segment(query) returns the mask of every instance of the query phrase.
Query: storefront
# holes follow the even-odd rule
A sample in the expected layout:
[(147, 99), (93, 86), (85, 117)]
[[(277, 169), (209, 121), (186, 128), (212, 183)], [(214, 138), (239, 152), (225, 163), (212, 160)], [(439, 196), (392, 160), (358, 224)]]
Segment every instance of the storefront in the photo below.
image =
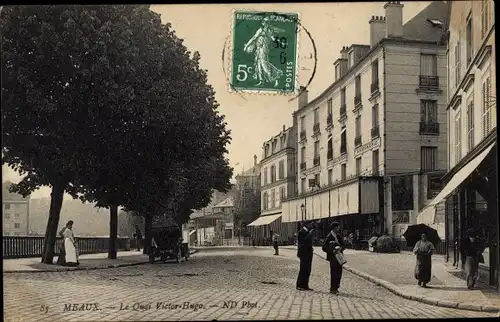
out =
[(458, 267), (464, 267), (464, 259), (459, 251), (461, 242), (466, 236), (466, 232), (472, 228), (480, 237), (486, 246), (483, 256), (486, 262), (480, 264), (480, 272), (485, 282), (494, 287), (498, 288), (498, 282), (500, 265), (499, 254), (499, 237), (497, 185), (497, 151), (496, 134), (485, 139), (445, 176), (446, 186), (430, 204), (436, 205), (444, 200), (446, 217), (445, 226), (445, 235), (447, 248), (446, 257), (447, 262)]

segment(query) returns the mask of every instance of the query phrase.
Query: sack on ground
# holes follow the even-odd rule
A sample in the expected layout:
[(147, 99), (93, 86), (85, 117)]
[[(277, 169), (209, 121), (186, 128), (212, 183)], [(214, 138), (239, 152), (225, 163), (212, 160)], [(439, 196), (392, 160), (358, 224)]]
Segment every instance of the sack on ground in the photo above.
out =
[(347, 264), (347, 261), (344, 255), (340, 252), (335, 252), (335, 257), (337, 261), (341, 266), (345, 264), (346, 262)]

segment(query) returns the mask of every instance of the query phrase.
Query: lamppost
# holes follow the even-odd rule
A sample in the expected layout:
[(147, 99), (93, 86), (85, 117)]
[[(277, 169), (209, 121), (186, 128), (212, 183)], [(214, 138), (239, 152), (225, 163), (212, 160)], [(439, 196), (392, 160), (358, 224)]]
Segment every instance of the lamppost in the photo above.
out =
[(302, 220), (303, 222), (305, 219), (305, 205), (303, 204), (299, 207), (301, 208)]

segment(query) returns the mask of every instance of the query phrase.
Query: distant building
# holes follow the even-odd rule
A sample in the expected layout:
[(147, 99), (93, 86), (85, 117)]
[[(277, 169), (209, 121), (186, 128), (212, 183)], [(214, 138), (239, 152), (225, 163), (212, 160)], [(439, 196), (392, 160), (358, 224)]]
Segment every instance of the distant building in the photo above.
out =
[(10, 181), (2, 182), (2, 202), (3, 224), (3, 236), (24, 236), (30, 234), (30, 198), (29, 196), (25, 198), (19, 194), (9, 192), (9, 189), (12, 184)]

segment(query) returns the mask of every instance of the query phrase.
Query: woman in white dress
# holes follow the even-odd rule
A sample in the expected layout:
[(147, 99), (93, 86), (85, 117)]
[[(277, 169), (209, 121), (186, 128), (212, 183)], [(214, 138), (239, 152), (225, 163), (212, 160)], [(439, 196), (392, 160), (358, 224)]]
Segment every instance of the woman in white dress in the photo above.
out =
[(65, 261), (66, 265), (73, 266), (79, 265), (76, 244), (73, 233), (72, 228), (74, 222), (71, 219), (66, 225), (66, 227), (62, 230), (62, 234), (64, 238)]

